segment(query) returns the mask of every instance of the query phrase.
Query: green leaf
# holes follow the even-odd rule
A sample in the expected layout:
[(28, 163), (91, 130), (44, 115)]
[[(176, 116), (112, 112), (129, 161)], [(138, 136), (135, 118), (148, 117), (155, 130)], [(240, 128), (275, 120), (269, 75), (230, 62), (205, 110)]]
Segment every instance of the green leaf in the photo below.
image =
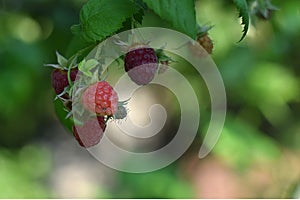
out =
[(73, 120), (71, 118), (67, 118), (66, 120), (66, 117), (68, 113), (64, 110), (65, 108), (65, 107), (62, 101), (57, 99), (57, 100), (54, 101), (54, 103), (56, 114), (58, 118), (61, 123), (68, 131), (72, 132)]
[(57, 51), (56, 50), (57, 61), (60, 66), (65, 67), (67, 64), (68, 60), (64, 57)]
[(86, 69), (89, 69), (90, 70), (97, 66), (99, 63), (96, 59), (89, 59), (86, 63)]
[(96, 67), (99, 63), (96, 59), (90, 59), (86, 61), (84, 58), (80, 63), (79, 62), (78, 68), (83, 74), (87, 76), (92, 77), (92, 74), (91, 70)]
[(243, 30), (243, 34), (240, 40), (239, 41), (239, 42), (243, 40), (245, 37), (248, 31), (250, 20), (248, 5), (246, 0), (233, 0), (234, 3), (239, 11), (239, 17), (243, 18), (242, 19), (242, 21), (241, 25), (244, 25)]
[(134, 2), (130, 0), (89, 0), (82, 8), (80, 14), (80, 27), (75, 25), (71, 27), (72, 32), (76, 34), (76, 33), (80, 32), (82, 37), (85, 41), (90, 42), (100, 41), (109, 36), (110, 36), (118, 30), (122, 28), (122, 24), (126, 19), (131, 17), (140, 10), (140, 6)]
[(194, 0), (143, 0), (147, 5), (150, 8), (158, 15), (163, 19), (168, 21), (171, 22), (172, 26), (179, 31), (186, 34), (191, 37), (191, 38), (196, 39), (196, 22), (195, 9)]

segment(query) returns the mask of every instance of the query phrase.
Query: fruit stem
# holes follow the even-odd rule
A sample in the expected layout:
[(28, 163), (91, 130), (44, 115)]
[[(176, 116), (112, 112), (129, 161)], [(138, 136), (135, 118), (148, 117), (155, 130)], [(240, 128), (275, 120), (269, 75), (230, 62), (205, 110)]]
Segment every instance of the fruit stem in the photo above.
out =
[(71, 72), (71, 64), (68, 69), (67, 76), (69, 84), (72, 88), (73, 84), (70, 76)]

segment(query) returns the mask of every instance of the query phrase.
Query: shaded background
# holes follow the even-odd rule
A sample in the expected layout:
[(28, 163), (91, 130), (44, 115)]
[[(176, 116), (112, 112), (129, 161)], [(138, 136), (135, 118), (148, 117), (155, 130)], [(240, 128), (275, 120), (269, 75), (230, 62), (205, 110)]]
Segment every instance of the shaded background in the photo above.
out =
[[(199, 135), (189, 150), (178, 161), (159, 171), (143, 174), (131, 174), (114, 171), (100, 164), (85, 150), (79, 147), (74, 139), (59, 122), (55, 114), (53, 103), (54, 92), (51, 87), (50, 77), (51, 69), (42, 66), (46, 63), (55, 63), (55, 50), (67, 55), (74, 50), (70, 29), (71, 25), (78, 23), (79, 10), (85, 1), (75, 0), (54, 1), (46, 0), (0, 0), (0, 162), (0, 198), (135, 198), (194, 198), (227, 198), (294, 198), (300, 196), (300, 83), (300, 53), (300, 1), (296, 0), (283, 1), (277, 0), (271, 1), (280, 8), (270, 21), (257, 21), (256, 28), (252, 26), (245, 41), (237, 43), (241, 35), (241, 29), (235, 8), (227, 1), (216, 1), (202, 0), (196, 1), (198, 22), (216, 25), (209, 33), (215, 44), (213, 58), (223, 77), (227, 92), (228, 104), (227, 118), (223, 132), (213, 151), (207, 158), (200, 160), (197, 157), (198, 148), (201, 143), (201, 135), (209, 118), (209, 113), (202, 113), (204, 121), (199, 130)], [(186, 69), (185, 75), (194, 82), (199, 79)], [(156, 17), (148, 15), (148, 24), (158, 24)], [(210, 99), (202, 99), (205, 109)]]

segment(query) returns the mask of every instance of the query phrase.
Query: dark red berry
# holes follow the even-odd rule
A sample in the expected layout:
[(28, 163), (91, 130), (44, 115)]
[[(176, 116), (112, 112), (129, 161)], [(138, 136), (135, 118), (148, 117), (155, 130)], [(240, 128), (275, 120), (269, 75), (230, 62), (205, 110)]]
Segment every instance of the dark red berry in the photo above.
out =
[(129, 51), (125, 56), (125, 70), (128, 74), (129, 76), (136, 84), (141, 85), (145, 85), (152, 81), (154, 77), (158, 67), (158, 59), (156, 53), (154, 49), (149, 47), (139, 47)]
[[(54, 69), (52, 73), (52, 87), (54, 88), (55, 92), (57, 95), (61, 94), (64, 90), (69, 84), (68, 79), (68, 74), (67, 76), (68, 71), (67, 70), (55, 69)], [(77, 73), (78, 73), (78, 68), (73, 68), (75, 69), (71, 69), (70, 75), (71, 81), (75, 81)]]
[(106, 124), (103, 116), (97, 116), (97, 118), (91, 118), (86, 121), (82, 126), (78, 125), (74, 125), (72, 129), (73, 129), (73, 134), (75, 138), (81, 146), (86, 148), (94, 146), (99, 143), (101, 139), (106, 128)]

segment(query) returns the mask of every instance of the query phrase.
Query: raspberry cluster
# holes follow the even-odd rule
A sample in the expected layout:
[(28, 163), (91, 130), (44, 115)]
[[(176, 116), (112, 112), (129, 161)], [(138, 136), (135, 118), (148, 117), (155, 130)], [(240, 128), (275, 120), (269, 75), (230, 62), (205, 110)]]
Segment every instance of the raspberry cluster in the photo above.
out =
[[(86, 61), (85, 59), (79, 63), (73, 62), (57, 54), (58, 58), (58, 64), (49, 66), (54, 67), (51, 78), (52, 78), (52, 86), (57, 96), (57, 99), (64, 102), (65, 108), (68, 112), (67, 117), (73, 118), (74, 112), (82, 114), (82, 116), (86, 116), (87, 120), (74, 122), (72, 129), (74, 138), (76, 139), (80, 146), (87, 148), (97, 145), (103, 136), (108, 122), (111, 118), (118, 120), (125, 119), (128, 113), (125, 104), (128, 102), (119, 102), (118, 94), (109, 83), (99, 76), (99, 70), (103, 68), (98, 66), (100, 62), (96, 58)], [(136, 44), (129, 47), (124, 57), (124, 69), (132, 81), (138, 85), (147, 85), (152, 81), (157, 73), (163, 73), (167, 68), (171, 60), (163, 51), (161, 48), (156, 51), (147, 44)], [(87, 81), (82, 85), (80, 81), (75, 81), (80, 71), (91, 79)], [(82, 111), (78, 111), (78, 108), (72, 109), (73, 101), (77, 101), (74, 103), (80, 103)], [(72, 99), (72, 94), (76, 94), (76, 98)], [(78, 102), (77, 95), (78, 93), (80, 98)]]

